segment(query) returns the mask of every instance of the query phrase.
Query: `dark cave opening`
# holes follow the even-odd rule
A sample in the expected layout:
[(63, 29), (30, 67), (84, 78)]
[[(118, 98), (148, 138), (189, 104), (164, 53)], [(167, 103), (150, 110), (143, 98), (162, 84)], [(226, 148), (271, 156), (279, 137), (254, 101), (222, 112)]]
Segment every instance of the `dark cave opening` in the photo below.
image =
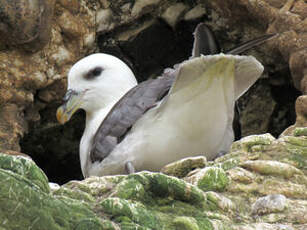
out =
[[(98, 45), (101, 52), (112, 54), (124, 60), (133, 70), (139, 82), (147, 79), (153, 76), (158, 76), (165, 68), (170, 67), (190, 57), (193, 43), (193, 31), (198, 22), (185, 22), (179, 23), (175, 31), (164, 22), (157, 20), (154, 24), (143, 31), (134, 38), (128, 41), (115, 43), (109, 41), (120, 32), (120, 29), (111, 34), (103, 34), (98, 37)], [(79, 143), (84, 129), (85, 119), (85, 113), (81, 111), (75, 114), (69, 122), (63, 126), (57, 123), (55, 116), (56, 110), (61, 103), (57, 102), (48, 104), (44, 109), (40, 110), (41, 119), (38, 123), (30, 124), (29, 133), (24, 136), (20, 143), (22, 152), (30, 155), (35, 162), (41, 167), (51, 181), (59, 184), (63, 184), (71, 180), (79, 180), (83, 178), (81, 171), (79, 157)], [(284, 74), (285, 84), (274, 85), (268, 79), (259, 81), (252, 87), (250, 91), (239, 100), (239, 104), (243, 105), (241, 109), (249, 102), (249, 97), (257, 93), (257, 87), (262, 84), (267, 85), (270, 89), (270, 98), (267, 100), (274, 100), (276, 104), (271, 117), (267, 117), (262, 119), (269, 119), (268, 131), (276, 137), (287, 127), (295, 122), (295, 113), (294, 108), (295, 100), (299, 93), (292, 85), (290, 81), (290, 72), (287, 70), (275, 74)], [(269, 71), (274, 72), (274, 67), (269, 67)]]
[(79, 180), (83, 178), (80, 166), (79, 155), (79, 144), (84, 128), (85, 112), (81, 110), (76, 113), (67, 124), (61, 125), (57, 123), (55, 116), (57, 106), (52, 106), (40, 111), (41, 121), (37, 124), (32, 124), (30, 128), (30, 132), (24, 136), (20, 143), (22, 152), (28, 154), (45, 173), (47, 175), (50, 182), (54, 182), (59, 184), (63, 184), (71, 180)]
[(112, 37), (121, 32), (120, 30), (110, 34), (103, 34), (98, 37), (98, 41), (99, 51), (111, 54), (120, 58), (126, 62), (134, 72), (139, 83), (140, 82), (146, 80), (152, 76), (159, 76), (164, 69), (170, 67), (185, 60), (191, 56), (193, 43), (193, 32), (199, 21), (191, 22), (184, 22), (178, 23), (175, 30), (161, 20), (156, 20), (153, 24), (141, 32), (135, 37), (128, 41), (121, 41), (114, 43)]

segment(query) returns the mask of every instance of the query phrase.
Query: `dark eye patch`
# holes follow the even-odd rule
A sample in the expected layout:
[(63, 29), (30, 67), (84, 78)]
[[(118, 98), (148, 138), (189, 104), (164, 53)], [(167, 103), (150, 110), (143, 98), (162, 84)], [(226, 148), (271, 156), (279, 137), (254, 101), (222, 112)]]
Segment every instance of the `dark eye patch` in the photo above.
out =
[(93, 79), (99, 76), (103, 70), (103, 68), (101, 67), (95, 67), (95, 68), (89, 71), (84, 77), (87, 79)]

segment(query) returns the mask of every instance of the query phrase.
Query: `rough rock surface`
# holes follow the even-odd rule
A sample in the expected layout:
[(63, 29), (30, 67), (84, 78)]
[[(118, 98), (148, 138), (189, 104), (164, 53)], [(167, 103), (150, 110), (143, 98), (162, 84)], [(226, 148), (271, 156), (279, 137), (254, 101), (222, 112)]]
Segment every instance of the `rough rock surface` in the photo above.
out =
[[(43, 0), (23, 1), (22, 8), (19, 1), (0, 0), (0, 83), (0, 151), (15, 155), (22, 152), (30, 155), (43, 169), (51, 180), (63, 183), (73, 178), (80, 179), (81, 173), (78, 158), (78, 147), (84, 123), (84, 114), (80, 113), (63, 128), (55, 120), (55, 111), (66, 89), (66, 74), (71, 65), (81, 58), (90, 53), (99, 51), (114, 54), (128, 63), (134, 71), (139, 81), (159, 75), (163, 69), (188, 58), (191, 54), (192, 42), (192, 32), (199, 21), (206, 22), (214, 31), (224, 50), (232, 47), (236, 44), (256, 37), (265, 33), (278, 32), (280, 36), (250, 52), (265, 65), (266, 70), (263, 77), (239, 102), (242, 113), (243, 135), (269, 132), (277, 136), (287, 127), (295, 122), (294, 102), (299, 92), (306, 94), (307, 83), (306, 72), (306, 1), (300, 0), (266, 1), (238, 0), (213, 1), (197, 0), (193, 1), (141, 0), (130, 1), (126, 0), (115, 1), (103, 0)], [(306, 96), (300, 96), (296, 103), (297, 118), (295, 125), (287, 130), (284, 135), (292, 134), (298, 136), (307, 131), (296, 127), (306, 127)], [(242, 173), (246, 176), (241, 180), (252, 180), (248, 172), (252, 168), (237, 168), (233, 173)], [(184, 226), (186, 219), (177, 220)]]
[[(268, 134), (245, 138), (233, 144), (231, 153), (213, 161), (205, 162), (206, 166), (201, 165), (199, 159), (184, 160), (165, 166), (165, 170), (176, 166), (178, 170), (182, 166), (184, 172), (187, 168), (187, 162), (198, 162), (200, 169), (190, 172), (182, 179), (160, 173), (143, 172), (127, 175), (96, 177), (91, 177), (81, 181), (71, 181), (63, 186), (50, 189), (47, 178), (42, 170), (38, 168), (32, 160), (19, 156), (0, 154), (0, 229), (42, 229), (42, 226), (48, 226), (48, 229), (107, 229), (111, 230), (122, 229), (149, 229), (220, 230), (224, 229), (241, 230), (268, 230), (293, 229), (302, 230), (307, 228), (307, 135), (287, 136), (277, 139)], [(306, 127), (303, 133), (307, 132)]]
[(53, 17), (54, 3), (56, 2), (53, 0), (47, 0), (43, 1), (37, 0), (28, 1), (8, 0), (0, 0), (0, 49), (6, 46), (14, 46), (21, 49), (25, 50), (29, 52), (34, 52), (40, 49), (49, 42), (50, 37), (51, 21)]
[(295, 124), (286, 129), (282, 134), (283, 135), (287, 135), (291, 134), (292, 135), (296, 135), (296, 136), (301, 134), (302, 131), (303, 133), (305, 129), (295, 129), (298, 127), (306, 127), (307, 121), (307, 96), (305, 95), (301, 96), (296, 100), (296, 107), (295, 105), (296, 113), (296, 120)]
[[(0, 30), (2, 39), (5, 32), (5, 41), (9, 41), (3, 45), (19, 45), (16, 49), (12, 46), (5, 48), (0, 51), (0, 103), (1, 107), (0, 116), (0, 149), (5, 150), (13, 150), (20, 151), (20, 147), (18, 143), (20, 139), (28, 129), (28, 124), (30, 121), (35, 122), (39, 121), (40, 117), (38, 112), (42, 109), (49, 103), (59, 101), (66, 87), (64, 77), (73, 63), (83, 56), (95, 49), (95, 25), (94, 21), (95, 15), (93, 7), (90, 3), (75, 1), (75, 4), (69, 4), (65, 1), (41, 1), (23, 2), (23, 8), (13, 1), (2, 1), (1, 3), (1, 16), (8, 19), (1, 22)], [(37, 44), (43, 45), (43, 47), (37, 51)], [(50, 20), (50, 15), (44, 15), (48, 11), (51, 15), (53, 20)], [(22, 47), (32, 52), (23, 52)], [(8, 36), (12, 35), (15, 39), (10, 39)], [(40, 9), (42, 13), (36, 13)], [(79, 7), (76, 12), (75, 7)], [(14, 24), (13, 29), (10, 25)], [(38, 24), (33, 23), (35, 20)], [(23, 29), (23, 33), (19, 32)]]
[[(68, 162), (75, 162), (75, 169), (71, 170), (75, 178), (81, 175), (78, 164), (78, 144), (83, 128), (84, 115), (79, 115), (63, 128), (56, 123), (54, 114), (66, 87), (66, 75), (68, 70), (75, 61), (90, 53), (99, 51), (114, 54), (128, 63), (133, 69), (139, 81), (158, 76), (163, 69), (190, 57), (192, 45), (192, 32), (198, 22), (204, 21), (212, 27), (224, 50), (229, 48), (240, 42), (253, 38), (267, 32), (278, 32), (281, 36), (249, 53), (257, 57), (265, 66), (266, 70), (264, 76), (239, 102), (241, 109), (242, 132), (244, 136), (252, 134), (270, 132), (276, 137), (287, 127), (295, 122), (294, 102), (299, 92), (294, 90), (291, 78), (297, 88), (304, 92), (304, 82), (306, 47), (305, 27), (306, 15), (305, 10), (307, 4), (303, 1), (237, 1), (169, 1), (165, 0), (115, 1), (102, 0), (98, 1), (56, 0), (24, 2), (22, 7), (18, 7), (17, 1), (2, 0), (0, 10), (0, 33), (8, 35), (0, 38), (7, 38), (0, 42), (0, 106), (0, 149), (4, 152), (15, 151), (30, 154), (36, 161), (43, 162), (53, 161), (59, 163), (57, 171), (65, 170)], [(50, 163), (42, 166), (51, 177), (56, 173)], [(304, 122), (299, 126), (307, 126)]]
[(46, 175), (34, 162), (19, 152), (24, 151), (40, 163), (52, 181), (59, 175), (58, 181), (62, 183), (81, 174), (78, 159), (78, 148), (84, 117), (82, 112), (65, 127), (59, 126), (55, 120), (55, 111), (66, 89), (66, 73), (73, 63), (87, 54), (100, 51), (114, 54), (126, 61), (134, 70), (139, 81), (157, 76), (163, 69), (190, 57), (192, 45), (192, 32), (197, 22), (204, 21), (212, 27), (224, 50), (230, 48), (236, 44), (266, 33), (280, 33), (277, 38), (250, 52), (265, 65), (266, 69), (263, 79), (250, 90), (239, 103), (242, 110), (243, 135), (271, 131), (276, 136), (294, 122), (294, 102), (299, 93), (293, 86), (303, 94), (307, 93), (307, 42), (306, 31), (307, 25), (306, 0), (257, 0), (176, 1), (158, 0), (113, 1), (103, 0), (38, 0), (28, 1), (0, 0), (0, 151), (11, 155), (0, 154), (0, 229), (40, 229), (44, 226), (49, 229), (182, 229), (190, 230), (205, 229), (273, 229), (295, 229), (302, 230), (307, 228), (307, 177), (307, 128), (307, 96), (300, 96), (296, 102), (296, 123), (285, 131), (278, 140), (269, 135), (249, 136), (233, 144), (231, 153), (208, 163), (204, 158), (185, 159), (167, 166), (162, 171), (167, 174), (143, 172), (127, 176), (118, 176), (91, 178), (81, 181), (72, 181), (60, 187), (54, 186), (50, 189)]

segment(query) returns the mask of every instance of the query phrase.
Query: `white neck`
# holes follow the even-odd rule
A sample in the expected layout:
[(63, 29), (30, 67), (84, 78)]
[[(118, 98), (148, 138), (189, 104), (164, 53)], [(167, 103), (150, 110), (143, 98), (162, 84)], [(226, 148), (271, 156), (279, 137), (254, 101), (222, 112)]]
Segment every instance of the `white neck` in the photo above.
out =
[(87, 177), (87, 168), (90, 167), (91, 163), (89, 157), (90, 145), (91, 147), (93, 137), (101, 124), (112, 108), (124, 94), (134, 87), (132, 85), (131, 87), (126, 89), (125, 91), (121, 91), (117, 96), (114, 96), (112, 101), (108, 101), (107, 105), (100, 109), (95, 111), (86, 111), (86, 123), (85, 128), (80, 144), (80, 158), (81, 168), (84, 176)]

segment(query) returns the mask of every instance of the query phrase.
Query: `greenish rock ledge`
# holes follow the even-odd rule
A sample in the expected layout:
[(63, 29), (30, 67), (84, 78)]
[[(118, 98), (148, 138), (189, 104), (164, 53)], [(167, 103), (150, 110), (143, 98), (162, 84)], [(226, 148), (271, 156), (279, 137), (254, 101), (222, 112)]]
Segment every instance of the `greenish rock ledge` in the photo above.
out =
[[(63, 229), (99, 229), (114, 230), (119, 229), (128, 230), (132, 229), (145, 230), (155, 229), (184, 230), (237, 230), (241, 229), (248, 230), (306, 229), (307, 225), (307, 162), (307, 141), (306, 130), (300, 128), (299, 135), (287, 136), (277, 139), (268, 134), (246, 137), (233, 144), (230, 153), (213, 161), (207, 162), (198, 158), (178, 161), (164, 167), (164, 173), (143, 172), (127, 175), (88, 178), (82, 181), (71, 181), (57, 189), (50, 189), (47, 178), (43, 172), (32, 160), (19, 156), (0, 155), (0, 229), (38, 229), (58, 230)], [(181, 164), (184, 169), (180, 170)], [(163, 174), (170, 172), (170, 175)]]

